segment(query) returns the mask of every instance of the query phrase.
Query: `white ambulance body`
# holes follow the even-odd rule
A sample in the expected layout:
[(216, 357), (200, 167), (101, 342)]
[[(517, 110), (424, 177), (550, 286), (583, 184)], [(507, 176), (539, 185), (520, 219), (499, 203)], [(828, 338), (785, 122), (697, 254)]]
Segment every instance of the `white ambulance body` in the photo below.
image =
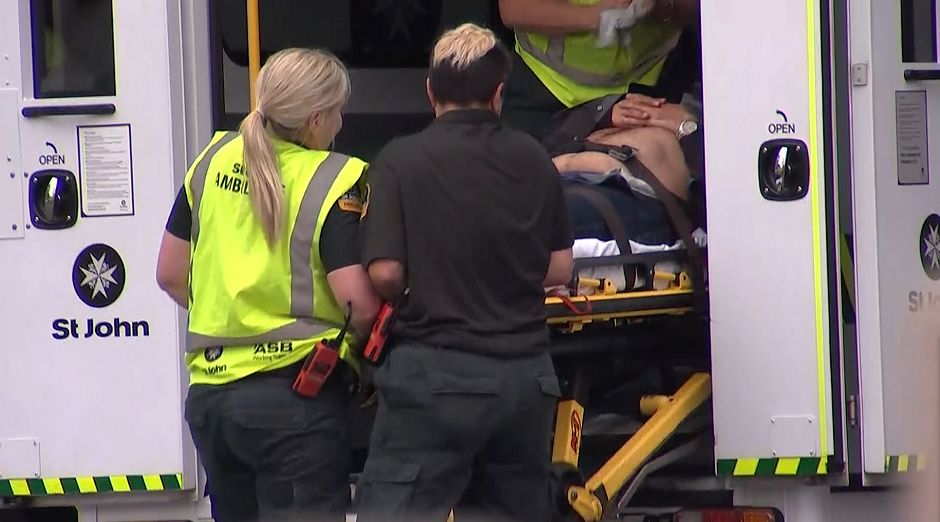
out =
[[(937, 347), (931, 328), (940, 304), (940, 187), (930, 177), (940, 133), (940, 80), (936, 1), (827, 0), (777, 1), (726, 0), (702, 3), (713, 401), (716, 469), (709, 486), (734, 489), (735, 504), (777, 507), (788, 521), (899, 521), (904, 513), (898, 494), (878, 488), (937, 471), (937, 446), (921, 438), (920, 397), (937, 392), (913, 387), (922, 373), (937, 369), (921, 362)], [(208, 519), (203, 477), (181, 408), (188, 383), (181, 359), (186, 315), (157, 287), (154, 276), (159, 238), (187, 166), (217, 128), (233, 128), (248, 109), (248, 71), (244, 65), (245, 5), (233, 0), (5, 0), (0, 7), (0, 278), (5, 294), (0, 310), (6, 340), (0, 353), (0, 521), (7, 508), (67, 507), (56, 518), (108, 521)], [(271, 46), (312, 45), (359, 53), (351, 65), (354, 88), (343, 136), (353, 138), (347, 151), (365, 156), (394, 133), (415, 131), (431, 118), (423, 92), (425, 48), (403, 52), (360, 44), (382, 27), (404, 39), (422, 16), (437, 19), (430, 31), (465, 20), (496, 20), (495, 1), (387, 2), (366, 10), (357, 2), (262, 1), (262, 35), (271, 34)], [(786, 178), (773, 177), (778, 160), (788, 167)]]

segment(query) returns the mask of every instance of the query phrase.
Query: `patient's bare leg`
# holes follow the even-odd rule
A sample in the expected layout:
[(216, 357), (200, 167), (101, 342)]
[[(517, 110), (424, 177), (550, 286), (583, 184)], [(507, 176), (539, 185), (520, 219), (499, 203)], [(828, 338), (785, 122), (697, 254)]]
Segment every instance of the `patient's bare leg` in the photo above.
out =
[[(688, 197), (688, 186), (690, 173), (675, 135), (663, 129), (651, 127), (644, 127), (633, 129), (604, 129), (589, 136), (588, 141), (602, 144), (619, 146), (624, 145), (635, 149), (637, 158), (662, 182), (665, 187), (685, 201)], [(574, 170), (591, 172), (604, 173), (623, 166), (621, 162), (603, 153), (595, 152), (582, 152), (580, 153), (566, 154), (553, 158), (554, 162), (559, 171), (570, 171)]]

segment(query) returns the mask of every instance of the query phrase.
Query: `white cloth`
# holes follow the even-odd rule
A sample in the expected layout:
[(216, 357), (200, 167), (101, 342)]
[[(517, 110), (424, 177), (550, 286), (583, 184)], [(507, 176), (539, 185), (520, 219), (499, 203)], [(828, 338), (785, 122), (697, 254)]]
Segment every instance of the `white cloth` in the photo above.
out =
[(618, 35), (620, 42), (623, 46), (629, 45), (631, 38), (629, 30), (634, 26), (652, 10), (655, 5), (655, 0), (635, 0), (625, 9), (611, 9), (602, 11), (596, 41), (596, 47), (603, 48), (616, 44)]

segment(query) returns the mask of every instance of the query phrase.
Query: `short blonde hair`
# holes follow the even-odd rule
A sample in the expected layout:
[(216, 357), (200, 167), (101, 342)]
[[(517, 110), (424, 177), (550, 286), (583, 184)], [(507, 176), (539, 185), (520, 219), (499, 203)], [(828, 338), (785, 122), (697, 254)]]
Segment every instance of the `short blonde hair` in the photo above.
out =
[(447, 31), (436, 42), (432, 52), (431, 61), (432, 67), (442, 65), (445, 61), (456, 70), (462, 70), (480, 59), (493, 49), (499, 43), (497, 38), (491, 30), (469, 23), (465, 23), (455, 28)]
[(268, 132), (286, 141), (296, 141), (306, 132), (309, 119), (314, 113), (332, 110), (345, 104), (351, 93), (348, 71), (339, 59), (326, 51), (298, 48), (287, 48), (272, 55), (261, 69), (256, 81), (257, 107), (241, 122), (240, 131), (244, 141), (244, 161), (249, 182), (249, 193), (255, 213), (260, 220), (268, 245), (273, 248), (281, 234), (285, 217), (283, 194), (276, 153)]
[(506, 80), (510, 67), (510, 57), (508, 51), (491, 30), (471, 23), (466, 23), (443, 33), (433, 47), (428, 77), (432, 93), (440, 102), (464, 105), (487, 102), (495, 96), (498, 86)]

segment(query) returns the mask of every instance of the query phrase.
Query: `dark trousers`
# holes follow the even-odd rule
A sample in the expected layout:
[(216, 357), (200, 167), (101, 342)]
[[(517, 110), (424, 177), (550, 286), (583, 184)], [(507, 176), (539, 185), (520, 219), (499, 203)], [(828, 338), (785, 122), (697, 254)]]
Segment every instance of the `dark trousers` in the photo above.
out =
[(290, 386), (299, 369), (295, 366), (254, 375), (229, 384), (217, 386), (197, 385), (190, 386), (185, 413), (199, 457), (207, 473), (209, 495), (215, 522), (269, 521), (343, 521), (351, 500), (349, 485), (350, 453), (346, 429), (349, 395), (340, 378), (331, 378), (315, 399), (305, 399), (293, 393)]
[(550, 478), (552, 422), (560, 387), (549, 355), (517, 360), (504, 360), (409, 343), (396, 346), (374, 377), (380, 398), (368, 459), (358, 487), (358, 522), (393, 521), (444, 521), (452, 508), (460, 522), (505, 520), (535, 522), (549, 520), (551, 511)]
[[(671, 244), (679, 239), (664, 205), (659, 200), (634, 191), (624, 183), (590, 184), (562, 177), (562, 186), (584, 186), (606, 198), (614, 208), (620, 218), (629, 239), (645, 245)], [(594, 238), (605, 241), (614, 239), (601, 212), (589, 201), (580, 195), (566, 191), (565, 195), (574, 238)]]

